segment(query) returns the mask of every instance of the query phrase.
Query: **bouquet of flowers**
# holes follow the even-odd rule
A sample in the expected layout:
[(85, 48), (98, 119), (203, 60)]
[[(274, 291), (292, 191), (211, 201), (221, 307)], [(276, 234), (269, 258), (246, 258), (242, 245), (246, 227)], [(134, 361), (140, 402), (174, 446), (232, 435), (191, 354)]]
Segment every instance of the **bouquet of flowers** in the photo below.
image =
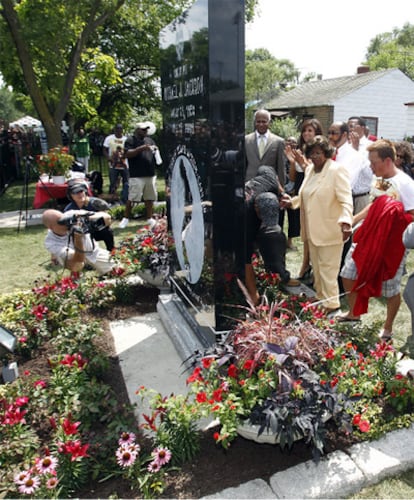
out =
[(70, 155), (67, 147), (57, 146), (58, 147), (51, 148), (47, 154), (41, 154), (36, 157), (36, 162), (41, 173), (49, 174), (51, 176), (57, 176), (61, 175), (66, 176), (70, 169), (74, 161), (74, 157)]

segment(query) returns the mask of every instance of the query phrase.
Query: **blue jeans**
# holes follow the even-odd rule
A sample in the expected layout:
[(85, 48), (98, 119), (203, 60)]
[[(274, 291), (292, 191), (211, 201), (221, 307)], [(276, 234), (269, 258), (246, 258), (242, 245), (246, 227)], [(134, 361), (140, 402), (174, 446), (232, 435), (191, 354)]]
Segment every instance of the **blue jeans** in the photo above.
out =
[(129, 181), (129, 177), (128, 170), (122, 169), (109, 168), (109, 178), (110, 184), (109, 193), (114, 194), (116, 193), (119, 176), (122, 178), (122, 184), (121, 199), (124, 204), (128, 201)]

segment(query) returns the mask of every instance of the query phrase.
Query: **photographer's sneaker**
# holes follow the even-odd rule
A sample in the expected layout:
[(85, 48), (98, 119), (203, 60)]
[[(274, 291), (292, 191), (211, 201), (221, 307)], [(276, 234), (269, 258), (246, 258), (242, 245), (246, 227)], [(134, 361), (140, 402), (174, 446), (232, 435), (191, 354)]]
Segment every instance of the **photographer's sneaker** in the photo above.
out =
[(151, 229), (156, 225), (157, 221), (153, 218), (149, 218), (146, 223), (149, 227)]
[(124, 217), (121, 221), (119, 225), (119, 229), (120, 228), (122, 229), (127, 227), (129, 223), (129, 219)]

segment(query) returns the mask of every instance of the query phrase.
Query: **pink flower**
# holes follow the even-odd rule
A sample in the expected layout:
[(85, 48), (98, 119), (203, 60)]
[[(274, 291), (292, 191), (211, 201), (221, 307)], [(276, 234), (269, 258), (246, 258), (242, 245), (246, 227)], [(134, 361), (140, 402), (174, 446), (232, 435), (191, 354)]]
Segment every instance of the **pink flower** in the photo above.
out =
[(22, 471), (14, 475), (14, 483), (19, 485), (24, 484), (26, 480), (30, 475), (29, 471)]
[(135, 463), (137, 456), (137, 452), (133, 450), (128, 446), (122, 445), (117, 449), (116, 453), (117, 463), (122, 467), (129, 467)]
[(52, 477), (50, 478), (49, 478), (46, 484), (46, 488), (49, 489), (55, 489), (58, 483), (58, 479), (56, 477)]
[(47, 383), (43, 380), (38, 380), (34, 382), (34, 387), (38, 387), (43, 389), (47, 387)]
[(361, 420), (358, 425), (359, 428), (361, 432), (368, 432), (370, 429), (370, 423), (366, 420)]
[(22, 396), (17, 398), (16, 397), (15, 404), (18, 408), (19, 407), (23, 406), (28, 403), (29, 399), (27, 396)]
[(159, 472), (159, 471), (161, 468), (161, 464), (155, 460), (149, 464), (147, 468), (147, 469), (150, 473), (154, 473)]
[(172, 455), (171, 451), (167, 448), (163, 447), (156, 447), (151, 454), (154, 459), (154, 463), (155, 462), (159, 463), (160, 466), (167, 464), (170, 460)]
[(48, 455), (44, 457), (37, 457), (35, 460), (35, 467), (37, 471), (41, 474), (47, 474), (45, 473), (53, 474), (55, 471), (58, 465), (58, 461), (56, 457), (49, 455)]
[(128, 445), (134, 443), (135, 443), (136, 436), (134, 433), (130, 432), (122, 432), (122, 433), (118, 441), (118, 443), (120, 446), (124, 445)]
[(23, 483), (19, 485), (19, 489), (18, 487), (19, 492), (27, 495), (31, 495), (39, 488), (40, 484), (40, 480), (38, 476), (30, 476), (29, 473)]

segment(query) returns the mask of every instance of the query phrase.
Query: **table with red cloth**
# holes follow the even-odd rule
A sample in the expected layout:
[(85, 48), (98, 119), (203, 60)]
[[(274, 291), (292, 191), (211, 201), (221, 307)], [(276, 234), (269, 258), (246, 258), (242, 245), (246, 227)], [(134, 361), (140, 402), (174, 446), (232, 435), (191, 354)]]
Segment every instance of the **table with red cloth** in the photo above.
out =
[[(46, 203), (50, 200), (55, 200), (62, 199), (66, 198), (67, 188), (67, 183), (61, 184), (54, 184), (54, 183), (38, 181), (36, 185), (36, 189), (33, 203), (33, 207), (36, 209), (40, 208)], [(91, 190), (89, 188), (89, 195), (92, 196)]]

